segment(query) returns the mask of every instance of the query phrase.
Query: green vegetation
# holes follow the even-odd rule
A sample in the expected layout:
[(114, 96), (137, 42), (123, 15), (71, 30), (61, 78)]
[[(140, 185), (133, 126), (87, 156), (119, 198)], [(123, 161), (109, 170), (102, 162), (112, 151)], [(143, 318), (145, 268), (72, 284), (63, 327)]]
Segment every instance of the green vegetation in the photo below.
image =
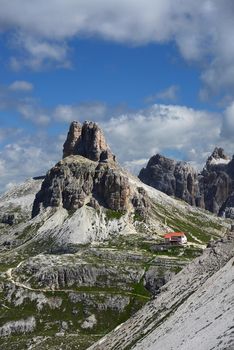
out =
[(121, 218), (125, 213), (124, 211), (117, 211), (109, 209), (107, 210), (106, 211), (106, 216), (108, 220), (113, 220), (117, 219), (117, 220)]
[(153, 213), (162, 221), (166, 222), (166, 224), (176, 231), (181, 231), (185, 232), (189, 242), (194, 243), (206, 244), (213, 238), (219, 237), (224, 228), (221, 222), (219, 223), (217, 218), (215, 216), (213, 221), (211, 218), (212, 214), (207, 215), (203, 212), (191, 212), (187, 214), (180, 212), (178, 208), (171, 210), (157, 203), (153, 208)]
[(144, 221), (144, 218), (139, 214), (135, 212), (135, 213), (133, 217), (134, 222), (135, 221), (142, 222)]
[(149, 291), (145, 289), (143, 282), (143, 278), (142, 277), (141, 281), (135, 284), (134, 283), (134, 287), (133, 291), (135, 294), (144, 296), (150, 298), (151, 295)]

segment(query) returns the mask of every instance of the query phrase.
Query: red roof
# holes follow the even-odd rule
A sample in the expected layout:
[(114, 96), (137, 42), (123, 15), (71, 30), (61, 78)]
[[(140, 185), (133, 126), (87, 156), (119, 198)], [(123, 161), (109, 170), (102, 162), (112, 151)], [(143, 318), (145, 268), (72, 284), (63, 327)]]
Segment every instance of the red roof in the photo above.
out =
[(186, 236), (184, 232), (170, 232), (172, 233), (168, 233), (164, 235), (164, 238), (180, 237), (182, 237)]

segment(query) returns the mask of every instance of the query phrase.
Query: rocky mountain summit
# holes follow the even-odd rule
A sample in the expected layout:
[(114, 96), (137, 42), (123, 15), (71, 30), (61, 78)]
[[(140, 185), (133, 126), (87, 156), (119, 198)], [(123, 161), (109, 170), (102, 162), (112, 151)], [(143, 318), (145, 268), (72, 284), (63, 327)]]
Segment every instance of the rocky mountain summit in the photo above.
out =
[(63, 154), (63, 158), (72, 155), (80, 155), (91, 160), (96, 161), (100, 161), (115, 160), (115, 156), (112, 154), (110, 149), (106, 142), (104, 135), (100, 127), (95, 123), (86, 121), (83, 125), (76, 121), (71, 123), (67, 138), (64, 144)]
[(128, 178), (116, 161), (115, 158), (106, 142), (102, 131), (96, 123), (90, 122), (85, 122), (82, 127), (78, 122), (73, 122), (70, 127), (63, 151), (63, 159), (52, 168), (47, 174), (42, 184), (41, 190), (37, 195), (33, 207), (32, 216), (34, 217), (39, 214), (42, 209), (48, 207), (62, 207), (69, 211), (74, 211), (86, 205), (96, 209), (102, 207), (123, 213), (131, 210), (146, 219), (149, 199), (143, 188), (134, 188), (130, 184)]
[(140, 172), (139, 176), (140, 180), (148, 185), (153, 187), (171, 196), (176, 196), (174, 197), (180, 198), (192, 205), (202, 206), (201, 203), (201, 199), (199, 187), (198, 175), (194, 168), (189, 164), (185, 162), (178, 162), (174, 160), (164, 157), (158, 154), (150, 158), (146, 168), (143, 168)]
[(234, 203), (232, 199), (234, 192), (234, 157), (232, 160), (224, 153), (223, 149), (219, 148), (215, 148), (215, 149), (211, 156), (209, 157), (203, 170), (201, 173), (200, 182), (200, 187), (204, 197), (205, 207), (206, 209), (219, 215), (224, 215), (230, 218), (234, 218)]
[(195, 206), (206, 209), (218, 215), (223, 215), (229, 218), (234, 218), (234, 204), (233, 200), (234, 194), (234, 158), (231, 160), (224, 152), (223, 148), (215, 148), (212, 154), (208, 158), (205, 166), (200, 174), (189, 164), (185, 162), (179, 162), (162, 156), (158, 154), (150, 158), (147, 166), (140, 171), (139, 176), (141, 181), (167, 194), (184, 200), (188, 203)]

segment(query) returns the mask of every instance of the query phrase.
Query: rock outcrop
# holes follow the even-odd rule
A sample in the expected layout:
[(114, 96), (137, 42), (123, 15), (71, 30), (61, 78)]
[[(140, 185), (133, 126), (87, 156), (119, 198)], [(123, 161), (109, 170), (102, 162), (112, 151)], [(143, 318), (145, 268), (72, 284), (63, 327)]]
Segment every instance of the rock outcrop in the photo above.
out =
[(29, 317), (26, 319), (22, 319), (14, 321), (11, 321), (4, 324), (0, 328), (0, 336), (9, 336), (13, 334), (24, 334), (30, 332), (31, 332), (35, 329), (36, 325), (36, 322), (34, 317)]
[(137, 213), (145, 217), (147, 213), (148, 199), (146, 193), (135, 189), (131, 189), (128, 178), (117, 163), (106, 142), (102, 131), (97, 124), (90, 122), (85, 122), (82, 127), (78, 122), (73, 122), (70, 127), (67, 139), (64, 145), (64, 159), (57, 163), (47, 174), (42, 184), (41, 189), (36, 196), (33, 207), (32, 216), (36, 216), (42, 208), (51, 207), (63, 207), (69, 211), (78, 209), (85, 205), (88, 205), (96, 209), (100, 206), (117, 211), (125, 212), (135, 206)]
[(216, 168), (217, 166), (218, 170), (220, 167), (226, 167), (224, 166), (230, 162), (230, 158), (224, 153), (224, 150), (225, 149), (216, 147), (213, 152), (208, 158), (206, 162), (205, 169), (209, 171)]
[(139, 176), (140, 180), (148, 185), (153, 187), (167, 194), (168, 195), (183, 199), (191, 205), (195, 205), (202, 206), (202, 202), (200, 193), (199, 188), (198, 175), (196, 171), (188, 163), (184, 162), (176, 162), (176, 161), (162, 156), (158, 154), (152, 157), (151, 157), (146, 167), (141, 170)]
[(120, 275), (120, 264), (117, 264), (115, 261), (107, 266), (102, 262), (93, 264), (79, 258), (74, 255), (72, 260), (62, 260), (57, 256), (42, 256), (41, 256), (30, 259), (13, 272), (19, 276), (22, 276), (22, 282), (27, 275), (33, 276), (33, 283), (40, 287), (54, 290), (64, 288), (69, 288), (73, 287), (78, 288), (84, 287), (89, 288), (93, 287), (100, 288), (115, 288), (118, 290), (123, 290), (130, 291), (134, 288), (134, 284), (140, 282), (140, 281), (144, 274), (144, 268), (139, 268), (139, 265), (133, 266), (122, 266)]
[(179, 162), (162, 156), (158, 154), (152, 157), (145, 168), (140, 171), (139, 177), (141, 181), (167, 194), (181, 199), (192, 205), (206, 209), (218, 215), (223, 215), (230, 218), (234, 218), (234, 157), (231, 161), (222, 148), (215, 148), (213, 152), (209, 157), (204, 168), (199, 175), (192, 166), (185, 162)]
[(226, 202), (227, 206), (232, 204), (228, 199), (234, 190), (234, 160), (230, 161), (230, 160), (225, 154), (223, 148), (215, 148), (215, 149), (211, 156), (209, 157), (203, 170), (201, 173), (200, 181), (199, 185), (204, 198), (205, 208), (213, 213), (221, 215), (225, 212), (227, 207), (223, 207)]
[(5, 214), (1, 216), (0, 214), (0, 223), (7, 224), (11, 226), (18, 223), (19, 219), (19, 217), (18, 213), (5, 213)]
[(72, 155), (76, 153), (76, 148), (77, 144), (81, 138), (82, 126), (79, 122), (75, 121), (73, 121), (70, 126), (66, 141), (65, 142), (63, 146), (63, 158)]
[(33, 209), (33, 216), (37, 215), (40, 211), (41, 206), (45, 208), (48, 207), (57, 207), (61, 206), (68, 210), (75, 210), (81, 208), (83, 205), (88, 204), (93, 207), (98, 204), (110, 209), (118, 211), (127, 211), (130, 199), (130, 188), (127, 177), (123, 176), (118, 170), (118, 168), (112, 167), (108, 164), (104, 163), (96, 163), (80, 156), (71, 156), (66, 158), (60, 162), (48, 172), (40, 190), (35, 199)]
[(87, 121), (82, 125), (78, 122), (75, 121), (71, 123), (67, 138), (64, 144), (63, 154), (63, 158), (72, 155), (80, 155), (94, 161), (105, 161), (110, 159), (115, 161), (115, 156), (111, 153), (110, 149), (105, 140), (104, 134), (101, 129), (96, 123)]

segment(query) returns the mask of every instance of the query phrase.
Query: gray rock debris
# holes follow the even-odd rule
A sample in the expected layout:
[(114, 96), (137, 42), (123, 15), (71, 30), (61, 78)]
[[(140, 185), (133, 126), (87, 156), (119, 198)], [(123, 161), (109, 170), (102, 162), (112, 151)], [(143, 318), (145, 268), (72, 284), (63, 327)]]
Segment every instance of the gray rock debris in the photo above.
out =
[(81, 328), (86, 329), (92, 329), (97, 323), (97, 322), (96, 318), (94, 314), (90, 315), (81, 325)]
[(130, 347), (154, 329), (166, 319), (186, 300), (201, 287), (212, 276), (223, 267), (234, 256), (234, 234), (233, 232), (224, 238), (212, 244), (204, 251), (203, 255), (197, 258), (176, 275), (165, 285), (161, 289), (161, 293), (153, 300), (149, 302), (140, 310), (129, 319), (95, 344), (90, 347), (89, 350), (122, 350)]
[(11, 321), (6, 323), (1, 327), (0, 328), (0, 336), (8, 336), (12, 334), (19, 334), (31, 332), (35, 329), (36, 325), (36, 321), (34, 317), (30, 317), (26, 319), (22, 319), (15, 321)]

